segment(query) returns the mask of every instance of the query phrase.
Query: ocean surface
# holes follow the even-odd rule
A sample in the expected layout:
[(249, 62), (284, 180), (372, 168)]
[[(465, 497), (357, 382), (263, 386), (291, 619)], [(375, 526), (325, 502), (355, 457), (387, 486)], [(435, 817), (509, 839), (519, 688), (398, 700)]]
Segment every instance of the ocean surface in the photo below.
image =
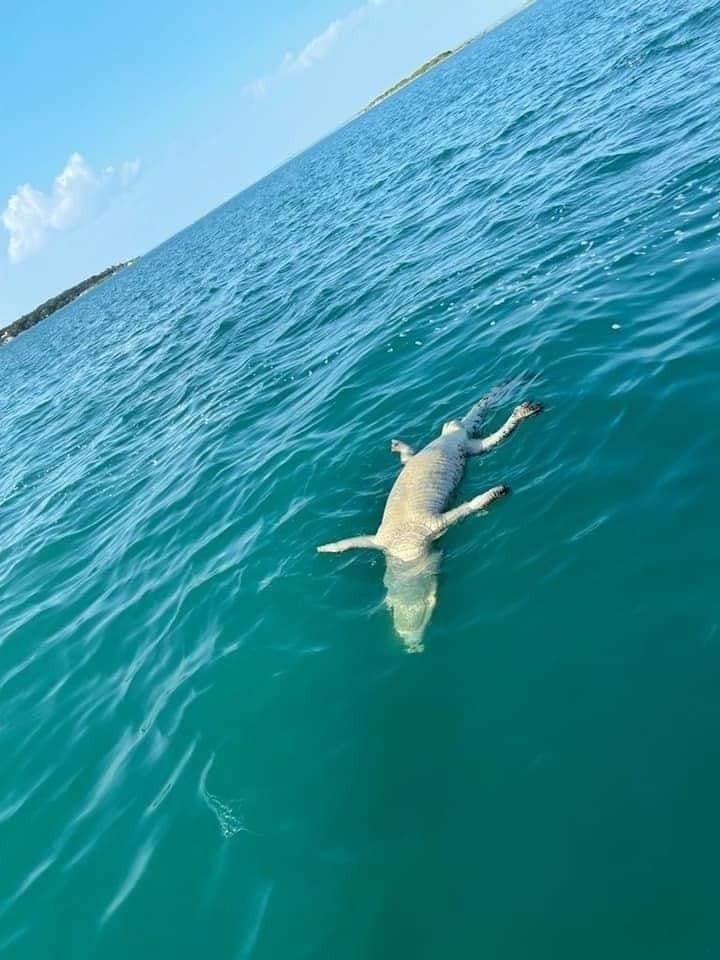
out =
[[(709, 2), (542, 0), (366, 116), (362, 116), (0, 351), (0, 954), (4, 960), (122, 960), (151, 957), (275, 960), (486, 957), (494, 960), (685, 959), (720, 957), (720, 547), (720, 314), (720, 4)], [(471, 461), (459, 497), (509, 482), (514, 495), (445, 537), (438, 604), (421, 654), (407, 655), (382, 604), (382, 559), (371, 553), (318, 556), (315, 544), (373, 530), (398, 467), (389, 439), (422, 444), (493, 385), (523, 373), (534, 382), (509, 391), (492, 413), (496, 425), (528, 394), (548, 408), (487, 457)]]

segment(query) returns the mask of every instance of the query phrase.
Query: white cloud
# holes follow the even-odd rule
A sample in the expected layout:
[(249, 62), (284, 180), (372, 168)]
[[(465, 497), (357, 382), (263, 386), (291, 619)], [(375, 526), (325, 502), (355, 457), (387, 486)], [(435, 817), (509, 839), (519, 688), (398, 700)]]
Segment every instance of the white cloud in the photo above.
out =
[(322, 59), (336, 42), (344, 28), (349, 27), (352, 16), (360, 10), (366, 10), (363, 6), (342, 19), (337, 19), (330, 23), (324, 31), (309, 41), (298, 54), (290, 52), (286, 53), (281, 65), (281, 70), (288, 71), (309, 69), (315, 62)]
[(268, 81), (264, 78), (258, 78), (247, 85), (245, 89), (253, 98), (258, 100), (263, 98), (268, 93)]
[(71, 155), (62, 171), (56, 176), (50, 192), (46, 194), (28, 184), (21, 185), (9, 199), (1, 216), (2, 222), (9, 234), (8, 257), (15, 264), (43, 247), (52, 231), (64, 231), (96, 215), (112, 195), (128, 187), (140, 170), (140, 160), (127, 161), (95, 172), (79, 152)]
[(325, 57), (343, 35), (356, 27), (375, 9), (383, 5), (386, 0), (368, 0), (364, 4), (353, 9), (346, 16), (333, 20), (323, 31), (306, 43), (299, 52), (287, 52), (280, 64), (271, 76), (258, 78), (245, 87), (245, 91), (254, 99), (260, 99), (266, 95), (273, 80), (280, 77), (306, 70)]

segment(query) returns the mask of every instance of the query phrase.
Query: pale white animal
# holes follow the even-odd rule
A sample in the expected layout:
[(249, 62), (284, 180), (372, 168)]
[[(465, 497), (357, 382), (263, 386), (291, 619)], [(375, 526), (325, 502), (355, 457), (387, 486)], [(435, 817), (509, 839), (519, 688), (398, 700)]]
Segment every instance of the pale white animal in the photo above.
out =
[(510, 492), (508, 485), (499, 485), (451, 509), (445, 509), (463, 474), (469, 456), (487, 452), (511, 434), (520, 422), (543, 411), (541, 403), (528, 401), (517, 406), (502, 427), (483, 439), (479, 435), (489, 397), (485, 397), (473, 406), (463, 420), (451, 420), (443, 425), (442, 434), (416, 453), (403, 441), (393, 440), (390, 448), (399, 454), (403, 466), (388, 496), (381, 523), (375, 534), (354, 537), (318, 546), (318, 552), (336, 553), (355, 548), (379, 549), (385, 553), (387, 602), (391, 610), (396, 631), (410, 649), (422, 649), (422, 637), (436, 603), (438, 554), (432, 546), (452, 525), (471, 514), (479, 512)]

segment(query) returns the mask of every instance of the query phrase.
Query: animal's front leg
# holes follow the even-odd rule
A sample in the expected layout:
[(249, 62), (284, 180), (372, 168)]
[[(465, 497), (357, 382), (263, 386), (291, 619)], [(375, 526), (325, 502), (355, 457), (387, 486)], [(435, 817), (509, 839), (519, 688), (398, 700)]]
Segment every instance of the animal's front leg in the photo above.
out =
[(442, 514), (437, 518), (436, 527), (436, 536), (440, 536), (453, 524), (474, 513), (480, 512), (496, 500), (509, 494), (511, 488), (506, 485), (499, 485)]
[(399, 454), (401, 463), (405, 464), (414, 454), (414, 450), (407, 444), (394, 438), (391, 442), (391, 451)]
[(317, 551), (323, 553), (337, 553), (346, 551), (352, 549), (382, 549), (378, 543), (375, 535), (365, 535), (345, 539), (335, 542), (325, 544), (317, 547)]
[(495, 432), (484, 438), (476, 440), (469, 440), (467, 444), (467, 450), (469, 454), (478, 454), (486, 452), (496, 446), (513, 433), (519, 424), (524, 420), (539, 414), (544, 410), (542, 403), (527, 401), (517, 406), (505, 423)]

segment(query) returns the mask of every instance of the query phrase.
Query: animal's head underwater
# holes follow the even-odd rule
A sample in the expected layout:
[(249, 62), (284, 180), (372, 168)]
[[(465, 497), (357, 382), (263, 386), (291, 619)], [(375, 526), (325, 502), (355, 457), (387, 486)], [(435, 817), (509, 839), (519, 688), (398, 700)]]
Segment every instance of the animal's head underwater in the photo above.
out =
[(447, 505), (462, 475), (468, 457), (490, 450), (512, 433), (522, 421), (543, 411), (542, 404), (527, 402), (519, 405), (499, 429), (481, 439), (480, 432), (489, 401), (487, 396), (474, 405), (462, 420), (454, 419), (443, 424), (441, 435), (417, 452), (401, 440), (392, 440), (391, 449), (399, 454), (403, 467), (389, 494), (380, 526), (375, 534), (350, 538), (318, 547), (319, 552), (340, 552), (355, 548), (379, 549), (385, 554), (386, 564), (385, 584), (387, 589), (386, 604), (391, 613), (395, 631), (410, 652), (422, 650), (422, 640), (436, 603), (439, 554), (432, 545), (454, 524), (465, 517), (483, 511), (492, 503), (509, 492), (509, 487), (502, 483), (449, 510)]
[(391, 613), (395, 632), (402, 641), (409, 652), (420, 652), (423, 648), (423, 636), (432, 616), (436, 604), (437, 592), (437, 572), (440, 556), (439, 551), (433, 551), (428, 557), (416, 562), (398, 561), (387, 557), (384, 581), (387, 590), (385, 602)]

